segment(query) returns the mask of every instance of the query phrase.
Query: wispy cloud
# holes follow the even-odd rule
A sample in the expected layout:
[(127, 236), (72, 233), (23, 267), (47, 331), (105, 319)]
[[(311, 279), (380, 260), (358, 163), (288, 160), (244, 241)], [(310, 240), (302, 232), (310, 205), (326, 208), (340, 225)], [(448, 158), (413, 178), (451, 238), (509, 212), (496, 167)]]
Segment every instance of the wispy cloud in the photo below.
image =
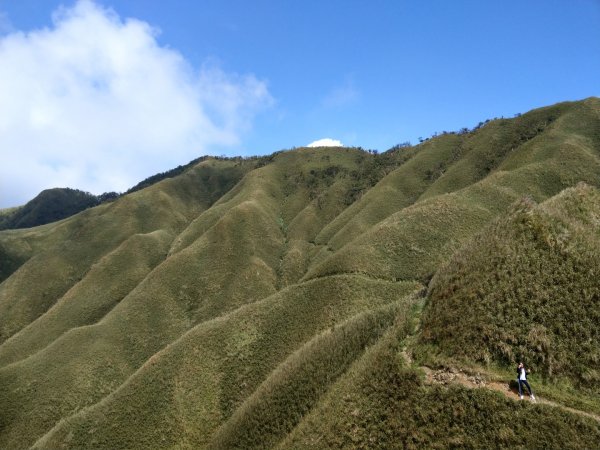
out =
[(0, 11), (0, 36), (14, 31), (14, 28), (6, 13)]
[(352, 80), (347, 78), (342, 84), (334, 88), (326, 95), (322, 101), (322, 106), (329, 108), (338, 108), (347, 106), (357, 101), (360, 95)]
[(11, 32), (0, 39), (0, 207), (23, 203), (45, 188), (57, 186), (75, 187), (97, 193), (109, 190), (124, 190), (144, 177), (169, 168), (205, 153), (218, 152), (224, 147), (238, 144), (246, 131), (252, 126), (253, 118), (273, 101), (265, 82), (253, 76), (227, 73), (214, 66), (193, 67), (175, 50), (159, 46), (156, 40), (157, 31), (145, 22), (133, 19), (122, 20), (114, 11), (103, 8), (89, 0), (82, 0), (69, 9), (60, 9), (53, 15), (53, 27), (29, 32)]

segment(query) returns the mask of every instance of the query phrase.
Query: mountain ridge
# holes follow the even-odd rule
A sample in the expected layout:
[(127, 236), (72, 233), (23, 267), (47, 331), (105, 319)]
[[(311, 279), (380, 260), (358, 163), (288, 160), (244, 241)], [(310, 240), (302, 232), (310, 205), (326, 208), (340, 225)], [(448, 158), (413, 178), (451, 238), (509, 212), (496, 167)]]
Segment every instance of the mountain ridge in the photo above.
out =
[[(378, 391), (380, 412), (412, 407), (433, 418), (435, 391), (446, 401), (443, 411), (468, 398), (485, 410), (493, 423), (516, 409), (486, 393), (444, 392), (422, 385), (418, 367), (406, 367), (399, 353), (418, 316), (423, 322), (419, 338), (412, 339), (411, 351), (422, 365), (483, 364), (476, 356), (459, 358), (438, 340), (427, 340), (436, 321), (449, 316), (434, 289), (452, 259), (473, 247), (472, 261), (485, 260), (473, 242), (481, 232), (500, 235), (493, 225), (526, 196), (541, 204), (571, 204), (569, 187), (594, 200), (600, 181), (600, 100), (595, 98), (541, 108), (512, 119), (497, 119), (468, 132), (438, 136), (416, 146), (375, 154), (352, 148), (302, 148), (255, 159), (205, 159), (177, 174), (115, 200), (54, 223), (32, 229), (0, 231), (0, 398), (5, 406), (0, 414), (0, 447), (76, 448), (260, 446), (260, 433), (273, 446), (296, 441), (308, 446), (319, 428), (331, 445), (348, 445), (354, 433), (358, 443), (389, 442), (375, 422), (378, 408), (365, 408), (366, 415), (349, 414), (331, 395), (336, 390), (355, 385), (354, 371), (372, 351), (391, 355), (381, 378), (365, 369), (376, 385), (370, 387), (362, 380), (355, 393)], [(479, 435), (463, 421), (465, 433), (444, 435), (442, 425), (428, 436), (388, 416), (391, 433), (406, 443), (444, 446), (454, 442), (477, 447), (515, 442), (505, 427)], [(546, 427), (566, 419), (583, 434), (577, 438), (566, 428), (560, 441), (544, 440), (548, 445), (590, 443), (600, 432), (597, 424), (540, 406), (523, 410)], [(546, 397), (595, 412), (597, 403), (584, 400), (574, 388), (559, 392), (555, 373), (534, 380)], [(573, 242), (591, 238), (582, 248), (595, 245), (595, 233), (581, 232), (579, 225), (569, 225)], [(303, 419), (319, 412), (329, 400), (337, 405), (321, 425)], [(571, 215), (582, 223), (595, 224), (594, 208), (574, 209)], [(486, 364), (502, 376), (512, 360), (493, 357)], [(469, 332), (493, 323), (484, 315), (469, 318)], [(528, 355), (534, 368), (549, 349), (534, 347)], [(263, 421), (254, 411), (275, 411), (283, 405), (290, 410)], [(597, 390), (590, 376), (581, 386), (588, 394)], [(591, 348), (598, 348), (597, 337), (586, 323)], [(408, 388), (424, 393), (426, 401), (405, 393)], [(348, 353), (336, 356), (335, 348), (347, 345)], [(327, 366), (328, 359), (341, 357), (339, 365)], [(330, 374), (324, 391), (316, 387)], [(590, 259), (582, 259), (581, 267), (590, 268)], [(593, 370), (593, 358), (582, 368)], [(518, 234), (526, 244), (530, 235)], [(553, 218), (539, 219), (551, 225)]]

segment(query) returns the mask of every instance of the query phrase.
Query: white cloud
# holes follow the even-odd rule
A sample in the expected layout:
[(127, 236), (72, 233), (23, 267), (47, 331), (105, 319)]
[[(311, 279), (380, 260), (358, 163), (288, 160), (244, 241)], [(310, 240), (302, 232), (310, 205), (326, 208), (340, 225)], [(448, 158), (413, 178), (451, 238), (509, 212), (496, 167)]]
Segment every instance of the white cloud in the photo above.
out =
[(54, 14), (52, 27), (27, 33), (13, 32), (0, 38), (0, 207), (23, 203), (45, 188), (59, 186), (73, 187), (99, 193), (109, 190), (124, 190), (147, 176), (173, 167), (206, 153), (219, 153), (221, 148), (238, 144), (243, 134), (251, 128), (253, 117), (272, 102), (266, 83), (252, 76), (231, 74), (207, 65), (195, 70), (177, 51), (160, 46), (156, 40), (157, 31), (146, 23), (135, 19), (122, 20), (114, 11), (105, 9), (88, 0), (81, 0), (72, 9), (61, 9)]
[(306, 146), (309, 147), (343, 147), (343, 143), (338, 140), (336, 140), (329, 138), (324, 138), (313, 142), (312, 142)]

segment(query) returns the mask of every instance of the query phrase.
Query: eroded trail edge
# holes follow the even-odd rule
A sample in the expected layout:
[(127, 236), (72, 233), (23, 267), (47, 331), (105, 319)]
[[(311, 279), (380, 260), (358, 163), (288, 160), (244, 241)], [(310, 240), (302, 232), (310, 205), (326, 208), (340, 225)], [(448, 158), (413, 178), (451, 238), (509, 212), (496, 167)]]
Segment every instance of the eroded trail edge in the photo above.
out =
[(600, 415), (570, 407), (557, 402), (541, 398), (537, 394), (534, 400), (530, 399), (528, 395), (521, 400), (516, 388), (512, 388), (509, 381), (503, 382), (497, 380), (498, 375), (482, 370), (479, 371), (470, 369), (466, 370), (454, 367), (447, 367), (436, 369), (426, 366), (418, 366), (413, 359), (410, 347), (414, 342), (420, 329), (420, 317), (416, 317), (413, 332), (405, 340), (405, 344), (400, 352), (402, 357), (406, 364), (421, 371), (425, 377), (425, 384), (430, 385), (440, 385), (446, 387), (457, 385), (470, 389), (486, 389), (501, 393), (505, 397), (513, 401), (528, 401), (537, 404), (541, 404), (562, 409), (562, 410), (590, 418), (600, 423)]

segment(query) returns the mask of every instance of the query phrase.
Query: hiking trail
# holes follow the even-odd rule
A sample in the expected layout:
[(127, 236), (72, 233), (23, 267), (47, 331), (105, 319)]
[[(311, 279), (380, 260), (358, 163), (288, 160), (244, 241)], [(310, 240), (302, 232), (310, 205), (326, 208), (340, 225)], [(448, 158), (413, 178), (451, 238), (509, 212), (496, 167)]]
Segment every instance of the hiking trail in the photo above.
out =
[(540, 397), (536, 395), (535, 400), (530, 400), (529, 395), (525, 395), (523, 400), (520, 400), (517, 388), (512, 388), (509, 381), (503, 382), (495, 380), (496, 376), (483, 370), (479, 371), (467, 371), (453, 367), (445, 367), (441, 369), (435, 369), (425, 366), (416, 366), (410, 351), (410, 346), (414, 340), (420, 328), (420, 318), (417, 318), (415, 326), (412, 333), (405, 339), (405, 343), (400, 353), (407, 365), (414, 368), (417, 368), (425, 374), (425, 383), (429, 385), (441, 385), (447, 387), (451, 385), (459, 385), (471, 389), (486, 389), (495, 391), (501, 393), (507, 398), (514, 401), (529, 401), (536, 404), (541, 404), (562, 409), (562, 410), (590, 418), (600, 423), (600, 415), (580, 410), (549, 400)]

